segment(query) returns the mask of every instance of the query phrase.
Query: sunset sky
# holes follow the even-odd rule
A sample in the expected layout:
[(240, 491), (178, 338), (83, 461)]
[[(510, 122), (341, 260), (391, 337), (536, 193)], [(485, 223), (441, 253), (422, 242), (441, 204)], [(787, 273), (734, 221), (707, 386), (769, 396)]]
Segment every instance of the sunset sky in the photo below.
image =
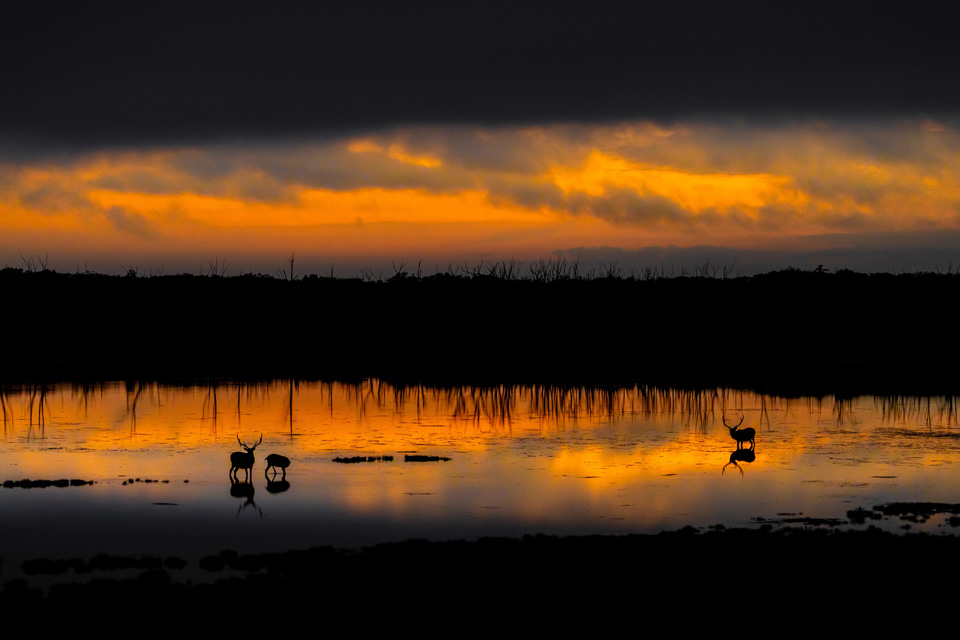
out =
[(358, 275), (362, 269), (391, 275), (395, 264), (427, 272), (480, 261), (578, 259), (583, 268), (614, 262), (628, 270), (652, 265), (678, 269), (712, 261), (746, 274), (786, 267), (900, 271), (959, 268), (960, 257), (960, 9), (943, 2), (856, 3), (682, 2), (660, 3), (444, 2), (259, 3), (240, 2), (32, 2), (0, 20), (0, 266), (20, 267), (33, 256), (60, 271), (198, 273), (226, 263), (228, 276), (251, 271), (275, 274), (295, 252), (297, 271)]

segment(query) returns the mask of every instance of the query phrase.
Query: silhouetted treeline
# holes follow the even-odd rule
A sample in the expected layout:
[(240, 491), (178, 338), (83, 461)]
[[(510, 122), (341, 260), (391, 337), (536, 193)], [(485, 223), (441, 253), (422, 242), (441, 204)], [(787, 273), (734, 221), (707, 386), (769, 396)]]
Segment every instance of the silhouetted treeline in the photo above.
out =
[(960, 291), (960, 275), (953, 273), (873, 274), (788, 270), (747, 277), (721, 277), (716, 271), (670, 277), (661, 272), (627, 275), (616, 269), (586, 275), (544, 263), (523, 273), (507, 264), (497, 268), (423, 276), (400, 271), (388, 278), (341, 278), (310, 276), (294, 279), (258, 275), (220, 276), (115, 276), (6, 269), (0, 271), (4, 337), (2, 376), (7, 380), (41, 378), (299, 377), (303, 378), (371, 376), (392, 380), (525, 382), (546, 380), (597, 383), (644, 379), (688, 384), (774, 386), (861, 385), (879, 391), (904, 390), (903, 386), (955, 386), (954, 358), (959, 350), (950, 306)]

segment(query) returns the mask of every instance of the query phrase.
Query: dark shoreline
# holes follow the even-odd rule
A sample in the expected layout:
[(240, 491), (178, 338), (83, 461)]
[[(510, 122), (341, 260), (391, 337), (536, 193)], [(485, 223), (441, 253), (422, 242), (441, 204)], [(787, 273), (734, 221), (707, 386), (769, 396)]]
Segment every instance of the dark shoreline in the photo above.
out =
[(0, 292), (17, 305), (0, 320), (6, 340), (0, 383), (124, 380), (178, 381), (200, 379), (384, 380), (398, 385), (523, 384), (588, 385), (653, 384), (692, 388), (739, 388), (782, 395), (949, 394), (960, 392), (960, 373), (954, 365), (960, 346), (945, 306), (960, 293), (960, 273), (869, 274), (788, 270), (749, 277), (640, 277), (611, 273), (587, 278), (558, 267), (531, 277), (474, 271), (423, 276), (400, 272), (383, 281), (309, 276), (293, 280), (250, 274), (239, 276), (115, 276), (0, 269)]
[[(858, 531), (790, 527), (777, 529), (768, 526), (755, 529), (686, 529), (654, 535), (487, 538), (473, 542), (412, 540), (352, 550), (323, 547), (280, 553), (241, 555), (228, 550), (201, 560), (201, 566), (215, 574), (229, 570), (230, 576), (200, 584), (175, 584), (160, 558), (145, 560), (100, 559), (100, 564), (130, 569), (143, 562), (139, 576), (124, 579), (96, 578), (84, 584), (56, 583), (46, 595), (20, 581), (6, 581), (0, 601), (9, 607), (45, 607), (86, 609), (108, 605), (120, 621), (132, 621), (161, 604), (179, 615), (248, 603), (274, 603), (294, 617), (309, 617), (318, 607), (340, 620), (362, 620), (374, 612), (379, 620), (402, 619), (421, 610), (437, 621), (447, 621), (447, 613), (502, 598), (531, 610), (549, 610), (567, 597), (579, 612), (632, 611), (642, 601), (649, 613), (683, 615), (694, 596), (698, 615), (729, 616), (728, 601), (732, 593), (745, 592), (750, 619), (772, 621), (781, 611), (836, 606), (855, 596), (857, 602), (895, 606), (896, 610), (873, 609), (873, 615), (911, 615), (916, 608), (935, 608), (952, 593), (940, 583), (956, 566), (960, 542), (958, 535), (891, 534), (872, 527)], [(65, 572), (70, 564), (34, 561), (32, 571)], [(548, 626), (565, 624), (562, 619), (543, 622)]]

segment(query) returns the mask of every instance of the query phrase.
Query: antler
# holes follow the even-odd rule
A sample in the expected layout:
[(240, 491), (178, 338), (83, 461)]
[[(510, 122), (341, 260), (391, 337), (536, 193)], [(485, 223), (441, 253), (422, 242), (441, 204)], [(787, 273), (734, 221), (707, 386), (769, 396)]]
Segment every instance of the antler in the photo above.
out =
[[(238, 442), (242, 447), (246, 448), (250, 448), (241, 441), (239, 437), (239, 434), (237, 434), (237, 438)], [(256, 448), (260, 444), (262, 443), (262, 439), (263, 437), (261, 432), (260, 437), (259, 441), (251, 448)]]
[(725, 415), (722, 415), (722, 421), (724, 425), (725, 426), (729, 429), (735, 429), (739, 427), (742, 423), (744, 420), (745, 416), (742, 416), (740, 421), (737, 425), (732, 427), (726, 423), (725, 419)]

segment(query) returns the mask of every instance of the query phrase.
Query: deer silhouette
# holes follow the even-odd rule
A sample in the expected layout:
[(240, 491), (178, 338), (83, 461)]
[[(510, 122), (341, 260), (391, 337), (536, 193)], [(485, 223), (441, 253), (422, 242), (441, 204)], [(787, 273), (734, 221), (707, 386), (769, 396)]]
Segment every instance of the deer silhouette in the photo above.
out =
[(255, 461), (254, 455), (254, 451), (262, 441), (262, 432), (259, 441), (255, 444), (251, 446), (244, 444), (240, 439), (238, 433), (237, 438), (238, 442), (245, 451), (231, 453), (230, 458), (232, 466), (230, 472), (230, 476), (235, 479), (238, 479), (237, 473), (239, 469), (244, 469), (246, 478), (249, 479), (251, 471)]
[(270, 454), (265, 458), (267, 465), (265, 472), (265, 478), (272, 467), (274, 470), (273, 474), (275, 479), (277, 473), (277, 469), (281, 469), (283, 473), (283, 477), (285, 480), (286, 470), (290, 465), (290, 461), (287, 457), (277, 454)]
[(722, 469), (722, 475), (724, 474), (726, 467), (732, 464), (739, 470), (743, 477), (743, 469), (739, 466), (738, 462), (744, 462), (751, 463), (755, 461), (755, 453), (754, 449), (742, 449), (738, 448), (731, 453), (729, 461)]
[(745, 442), (751, 442), (751, 449), (755, 449), (755, 430), (752, 428), (747, 428), (740, 430), (738, 429), (745, 417), (741, 417), (740, 421), (737, 425), (732, 427), (725, 422), (725, 415), (722, 419), (723, 423), (730, 431), (730, 435), (738, 444), (738, 449), (742, 449)]

